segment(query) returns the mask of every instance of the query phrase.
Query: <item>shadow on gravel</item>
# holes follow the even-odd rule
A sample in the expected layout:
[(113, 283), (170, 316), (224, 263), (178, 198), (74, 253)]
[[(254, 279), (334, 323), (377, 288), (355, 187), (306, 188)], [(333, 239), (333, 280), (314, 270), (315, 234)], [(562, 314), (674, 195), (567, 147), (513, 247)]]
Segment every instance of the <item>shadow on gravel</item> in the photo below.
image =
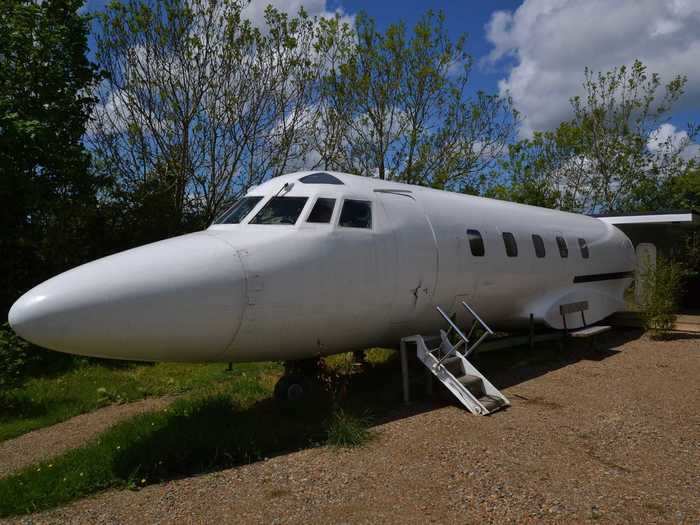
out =
[[(629, 341), (635, 340), (643, 335), (643, 331), (638, 329), (618, 329), (598, 336), (592, 345), (590, 340), (563, 340), (561, 346), (558, 341), (536, 343), (532, 350), (527, 345), (481, 353), (469, 359), (498, 389), (511, 387), (584, 360), (602, 361), (620, 352), (615, 348)], [(411, 398), (415, 402), (393, 414), (389, 419), (400, 419), (441, 406), (458, 403), (439, 383), (434, 382), (434, 395), (430, 398), (424, 394), (426, 373), (422, 364), (411, 355), (409, 359)], [(400, 381), (395, 387), (397, 395), (402, 392)], [(397, 373), (400, 380), (400, 369)]]
[(670, 341), (695, 340), (700, 339), (700, 333), (688, 332), (670, 332), (672, 333), (667, 333), (662, 336), (657, 338), (656, 340), (661, 341)]
[(531, 351), (528, 347), (513, 348), (501, 351), (481, 354), (475, 360), (475, 364), (489, 379), (497, 388), (507, 388), (535, 378), (556, 370), (585, 360), (592, 361), (602, 361), (619, 353), (616, 347), (641, 337), (643, 332), (637, 329), (613, 330), (596, 337), (595, 341), (566, 339), (560, 345), (557, 341), (537, 344)]

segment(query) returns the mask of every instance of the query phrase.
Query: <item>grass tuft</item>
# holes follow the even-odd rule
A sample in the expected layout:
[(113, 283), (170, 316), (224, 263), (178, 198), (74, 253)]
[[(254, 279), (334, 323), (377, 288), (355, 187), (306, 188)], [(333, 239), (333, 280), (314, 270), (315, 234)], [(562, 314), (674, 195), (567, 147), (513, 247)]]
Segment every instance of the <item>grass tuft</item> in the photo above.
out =
[(359, 447), (366, 444), (373, 436), (372, 432), (369, 429), (369, 418), (365, 417), (358, 417), (348, 413), (342, 409), (337, 409), (331, 416), (328, 424), (327, 433), (327, 444), (337, 447)]

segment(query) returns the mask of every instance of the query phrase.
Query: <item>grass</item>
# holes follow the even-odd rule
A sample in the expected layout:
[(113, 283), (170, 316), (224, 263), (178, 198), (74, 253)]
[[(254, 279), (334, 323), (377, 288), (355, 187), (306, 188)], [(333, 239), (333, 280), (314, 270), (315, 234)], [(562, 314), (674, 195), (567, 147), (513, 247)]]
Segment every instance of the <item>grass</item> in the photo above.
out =
[(65, 370), (54, 371), (29, 379), (23, 387), (4, 393), (0, 408), (0, 442), (33, 430), (63, 421), (71, 417), (114, 403), (130, 402), (154, 396), (173, 395), (201, 391), (214, 385), (224, 383), (241, 374), (265, 371), (269, 373), (280, 373), (281, 367), (276, 364), (251, 364), (236, 366), (233, 372), (226, 372), (226, 364), (185, 364), (175, 363), (143, 364), (78, 360), (75, 365)]
[(366, 444), (373, 436), (372, 432), (368, 429), (370, 422), (368, 417), (360, 417), (347, 413), (342, 408), (335, 410), (331, 417), (328, 426), (326, 443), (332, 446), (339, 447), (358, 447)]
[[(261, 364), (240, 366), (220, 380), (206, 382), (208, 378), (217, 377), (223, 368), (208, 370), (209, 365), (200, 365), (202, 370), (181, 365), (154, 365), (173, 371), (191, 371), (192, 377), (175, 379), (190, 391), (167, 409), (140, 415), (118, 424), (83, 446), (0, 480), (0, 518), (52, 508), (109, 488), (138, 488), (152, 483), (255, 461), (281, 453), (324, 444), (355, 447), (365, 444), (373, 435), (368, 428), (367, 406), (378, 415), (396, 407), (400, 398), (400, 372), (391, 360), (392, 352), (373, 349), (368, 356), (369, 366), (361, 373), (354, 373), (346, 355), (333, 357), (328, 364), (332, 371), (338, 371), (345, 388), (315, 398), (300, 404), (280, 404), (270, 399), (274, 384), (280, 372), (279, 364)], [(114, 373), (124, 373), (142, 385), (150, 385), (150, 392), (171, 393), (171, 383), (165, 374), (135, 367), (129, 372), (120, 369)]]
[(242, 373), (225, 385), (214, 385), (204, 391), (176, 401), (170, 408), (139, 415), (116, 425), (85, 445), (0, 480), (0, 517), (50, 508), (111, 487), (137, 487), (150, 483), (203, 471), (218, 467), (253, 461), (275, 451), (307, 445), (312, 437), (321, 438), (320, 428), (313, 436), (309, 417), (277, 405), (269, 399), (273, 383), (262, 367), (255, 373)]

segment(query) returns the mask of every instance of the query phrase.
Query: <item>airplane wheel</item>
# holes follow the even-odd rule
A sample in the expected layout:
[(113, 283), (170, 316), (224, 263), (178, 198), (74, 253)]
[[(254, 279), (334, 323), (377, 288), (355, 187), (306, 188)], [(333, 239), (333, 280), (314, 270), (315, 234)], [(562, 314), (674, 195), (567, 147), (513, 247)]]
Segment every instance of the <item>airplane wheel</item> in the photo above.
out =
[(309, 388), (308, 381), (303, 376), (297, 375), (284, 375), (276, 384), (274, 391), (275, 398), (279, 401), (283, 401), (296, 402), (302, 400), (308, 393)]

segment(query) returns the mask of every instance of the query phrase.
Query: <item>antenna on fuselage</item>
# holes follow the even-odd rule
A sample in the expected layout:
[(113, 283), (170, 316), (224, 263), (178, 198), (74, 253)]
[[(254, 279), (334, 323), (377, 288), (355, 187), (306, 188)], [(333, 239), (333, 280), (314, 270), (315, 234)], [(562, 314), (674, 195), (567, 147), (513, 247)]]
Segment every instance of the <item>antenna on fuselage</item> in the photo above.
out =
[(274, 198), (280, 195), (283, 191), (287, 192), (291, 190), (295, 183), (291, 182), (286, 182), (278, 191), (273, 197)]

